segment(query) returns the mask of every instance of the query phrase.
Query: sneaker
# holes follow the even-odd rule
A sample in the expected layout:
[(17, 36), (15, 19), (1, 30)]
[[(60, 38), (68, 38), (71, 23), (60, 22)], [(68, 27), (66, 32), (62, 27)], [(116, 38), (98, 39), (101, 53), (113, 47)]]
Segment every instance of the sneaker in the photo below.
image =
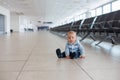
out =
[(60, 58), (61, 58), (61, 50), (59, 49), (57, 49), (56, 52), (57, 57)]

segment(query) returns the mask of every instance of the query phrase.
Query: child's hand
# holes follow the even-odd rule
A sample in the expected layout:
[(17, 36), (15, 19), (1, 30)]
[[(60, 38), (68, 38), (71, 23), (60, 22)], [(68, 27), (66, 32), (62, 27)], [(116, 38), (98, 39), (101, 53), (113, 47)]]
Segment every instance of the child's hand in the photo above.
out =
[(83, 59), (86, 57), (83, 55), (81, 55), (80, 58)]
[(65, 57), (68, 59), (70, 59), (70, 57), (68, 56)]

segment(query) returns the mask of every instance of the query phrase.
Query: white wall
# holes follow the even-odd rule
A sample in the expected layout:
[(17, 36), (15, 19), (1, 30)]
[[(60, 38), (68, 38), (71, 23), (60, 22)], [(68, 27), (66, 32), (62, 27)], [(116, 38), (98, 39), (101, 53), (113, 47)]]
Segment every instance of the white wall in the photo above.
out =
[(10, 31), (10, 11), (7, 9), (1, 6), (0, 7), (0, 14), (5, 15), (5, 32), (9, 33)]
[(11, 23), (10, 21), (11, 27), (9, 28), (13, 29), (14, 32), (19, 32), (19, 15), (17, 15), (17, 14), (12, 12), (11, 14), (10, 12), (10, 19)]
[(20, 32), (24, 32), (24, 28), (28, 27), (27, 26), (27, 22), (25, 21), (28, 21), (24, 18), (27, 18), (23, 16), (19, 16), (19, 27), (20, 25), (19, 30)]
[(21, 16), (23, 15), (19, 16), (19, 25), (20, 27), (19, 28), (20, 32), (24, 32), (24, 28), (30, 28), (35, 30), (33, 31), (37, 31), (37, 26), (36, 28), (37, 23), (35, 22), (37, 22), (35, 18), (32, 18), (28, 16), (23, 16), (25, 15)]

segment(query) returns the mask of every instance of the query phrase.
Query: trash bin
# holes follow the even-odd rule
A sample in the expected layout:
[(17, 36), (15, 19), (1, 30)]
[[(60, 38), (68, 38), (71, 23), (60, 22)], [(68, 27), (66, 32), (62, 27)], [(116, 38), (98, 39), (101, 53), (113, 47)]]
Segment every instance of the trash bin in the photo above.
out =
[(10, 29), (10, 33), (13, 33), (13, 31), (14, 30)]

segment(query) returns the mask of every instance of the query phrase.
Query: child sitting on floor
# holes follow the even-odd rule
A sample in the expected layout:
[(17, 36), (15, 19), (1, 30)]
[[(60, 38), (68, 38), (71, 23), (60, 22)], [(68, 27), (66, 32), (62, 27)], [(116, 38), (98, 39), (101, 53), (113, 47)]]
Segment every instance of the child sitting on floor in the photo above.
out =
[(58, 58), (66, 58), (70, 59), (79, 58), (85, 58), (84, 52), (84, 48), (83, 47), (80, 43), (79, 40), (77, 40), (76, 32), (72, 31), (69, 31), (67, 34), (67, 41), (65, 51), (61, 53), (61, 50), (60, 49), (56, 49), (56, 53)]

